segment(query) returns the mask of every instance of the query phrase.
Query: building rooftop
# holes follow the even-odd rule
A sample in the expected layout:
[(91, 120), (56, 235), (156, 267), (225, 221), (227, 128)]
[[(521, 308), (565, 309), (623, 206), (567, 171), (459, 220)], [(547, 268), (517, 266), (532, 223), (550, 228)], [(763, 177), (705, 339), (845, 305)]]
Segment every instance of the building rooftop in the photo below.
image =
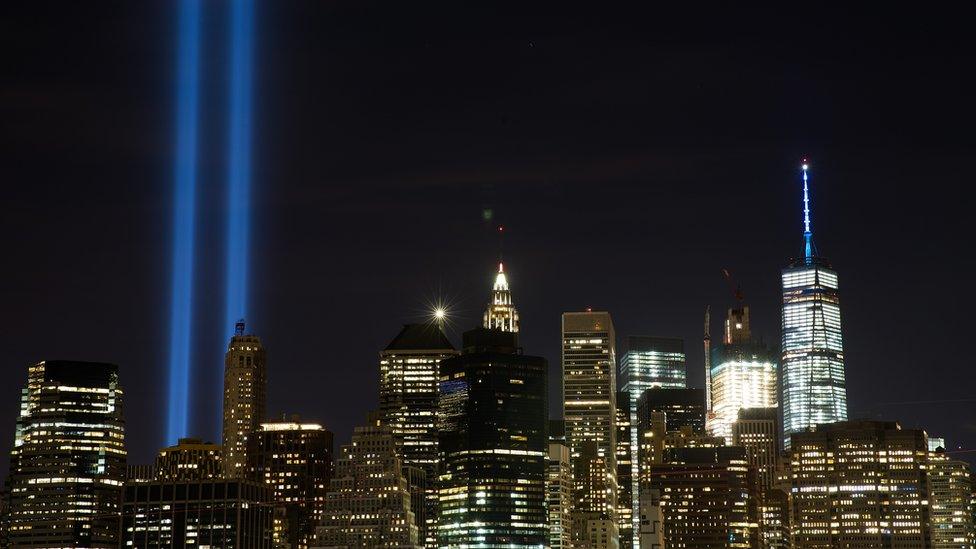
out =
[(433, 323), (423, 324), (406, 324), (395, 338), (386, 347), (385, 351), (406, 350), (456, 350), (453, 345), (437, 324)]

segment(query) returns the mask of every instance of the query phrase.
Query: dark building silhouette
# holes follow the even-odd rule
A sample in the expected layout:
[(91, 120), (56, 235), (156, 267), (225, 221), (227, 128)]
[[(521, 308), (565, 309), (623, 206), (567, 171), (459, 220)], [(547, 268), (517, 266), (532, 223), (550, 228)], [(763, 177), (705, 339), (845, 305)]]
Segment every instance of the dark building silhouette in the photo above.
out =
[(546, 507), (546, 477), (548, 412), (547, 383), (548, 366), (545, 358), (522, 355), (516, 333), (480, 328), (464, 333), (462, 355), (441, 362), (439, 418), (441, 422), (439, 441), (440, 458), (438, 540), (440, 546), (546, 546), (549, 534)]
[(662, 412), (666, 414), (666, 428), (667, 432), (678, 431), (684, 426), (690, 427), (693, 433), (705, 433), (705, 389), (693, 388), (652, 388), (643, 392), (637, 401), (637, 421), (638, 435), (651, 429), (651, 413), (656, 412)]

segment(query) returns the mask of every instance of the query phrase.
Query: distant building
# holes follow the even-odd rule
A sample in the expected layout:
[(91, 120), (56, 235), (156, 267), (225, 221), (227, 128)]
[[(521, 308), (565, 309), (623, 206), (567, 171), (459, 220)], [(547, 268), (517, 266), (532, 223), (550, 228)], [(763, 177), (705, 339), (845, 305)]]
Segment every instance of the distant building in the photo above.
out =
[(585, 441), (582, 445), (578, 456), (573, 458), (574, 497), (574, 503), (572, 511), (572, 543), (574, 547), (601, 547), (615, 549), (620, 545), (620, 535), (618, 522), (614, 517), (617, 501), (613, 499), (615, 479), (615, 471), (608, 456), (600, 455), (597, 441)]
[(713, 349), (711, 360), (711, 390), (712, 406), (708, 429), (711, 434), (724, 437), (729, 445), (732, 441), (732, 424), (736, 421), (740, 409), (777, 407), (777, 366), (772, 352), (763, 344), (751, 338), (750, 320), (748, 305), (728, 310), (723, 345)]
[(243, 321), (238, 322), (225, 354), (222, 443), (224, 454), (223, 458), (226, 475), (232, 478), (240, 478), (246, 473), (247, 457), (246, 453), (248, 435), (260, 428), (260, 423), (266, 419), (266, 386), (267, 382), (266, 353), (257, 335), (245, 334), (245, 325)]
[(483, 328), (519, 333), (519, 317), (518, 312), (514, 305), (511, 292), (504, 269), (504, 264), (500, 261), (491, 294), (491, 299), (484, 314), (483, 323)]
[[(389, 547), (403, 549), (415, 549), (422, 546), (412, 505), (417, 491), (411, 492), (409, 472), (397, 455), (394, 435), (390, 427), (376, 421), (366, 426), (356, 427), (351, 442), (342, 446), (328, 494), (323, 518), (317, 530), (316, 547), (345, 548), (360, 548)], [(422, 469), (413, 468), (415, 472), (422, 474)]]
[(151, 479), (163, 481), (191, 481), (217, 479), (223, 475), (223, 465), (221, 459), (222, 450), (220, 444), (206, 443), (199, 439), (189, 438), (181, 438), (177, 445), (161, 449), (157, 454)]
[(869, 421), (847, 421), (817, 426), (814, 432), (792, 433), (791, 500), (794, 548), (844, 547), (852, 549), (886, 547), (929, 548), (931, 538), (929, 506), (930, 496), (927, 474), (928, 454), (926, 435), (923, 430), (903, 429), (895, 422)]
[(246, 476), (264, 483), (270, 487), (275, 508), (273, 540), (275, 547), (306, 547), (314, 536), (316, 523), (323, 517), (325, 502), (333, 466), (333, 433), (317, 423), (301, 421), (296, 415), (289, 420), (260, 423), (260, 429), (248, 435)]
[(637, 401), (637, 418), (636, 422), (638, 433), (647, 431), (650, 427), (650, 417), (653, 412), (661, 412), (665, 414), (667, 431), (678, 431), (684, 426), (689, 427), (693, 433), (704, 433), (706, 416), (705, 409), (705, 390), (696, 388), (674, 389), (655, 388), (648, 390), (641, 394)]
[(663, 515), (659, 490), (649, 488), (642, 490), (639, 500), (640, 504), (640, 518), (639, 535), (640, 549), (665, 549)]
[(928, 472), (930, 488), (932, 543), (933, 549), (951, 549), (972, 548), (976, 542), (974, 538), (974, 527), (972, 519), (973, 507), (972, 495), (973, 487), (970, 476), (970, 468), (966, 462), (949, 457), (942, 448), (944, 444), (944, 440), (937, 451), (930, 451)]
[(665, 464), (651, 465), (649, 489), (660, 492), (664, 519), (664, 538), (666, 547), (751, 548), (758, 546), (758, 527), (754, 480), (749, 468), (745, 449), (738, 447), (719, 447), (715, 448), (681, 448), (666, 450)]
[(8, 542), (12, 547), (63, 547), (114, 548), (118, 546), (121, 492), (126, 473), (126, 457), (123, 415), (123, 395), (116, 364), (69, 361), (46, 361), (29, 366), (27, 384), (23, 390), (8, 478), (9, 495)]
[(126, 484), (124, 493), (122, 520), (122, 544), (115, 547), (132, 547), (142, 549), (181, 549), (187, 547), (209, 547), (215, 549), (270, 549), (272, 545), (272, 496), (269, 488), (258, 482), (240, 479), (202, 479), (194, 481), (155, 480), (147, 483)]
[(802, 165), (804, 210), (804, 252), (802, 257), (794, 260), (782, 272), (783, 307), (782, 312), (782, 394), (784, 445), (789, 450), (791, 434), (805, 431), (812, 426), (847, 420), (847, 405), (844, 357), (837, 273), (825, 259), (817, 256), (813, 243), (810, 216), (808, 178), (808, 163)]
[(631, 549), (637, 546), (638, 540), (637, 515), (635, 511), (639, 504), (639, 498), (635, 497), (635, 489), (639, 489), (637, 485), (636, 467), (637, 463), (632, 460), (636, 457), (636, 450), (632, 450), (631, 442), (632, 436), (636, 431), (632, 426), (630, 421), (632, 408), (637, 408), (630, 405), (630, 395), (625, 391), (619, 391), (616, 398), (617, 409), (615, 427), (617, 431), (616, 442), (616, 450), (617, 504), (616, 511), (621, 549)]
[(520, 354), (517, 333), (480, 328), (464, 333), (462, 355), (441, 362), (439, 448), (441, 460), (439, 481), (438, 545), (442, 547), (480, 546), (541, 547), (548, 543), (550, 533), (546, 507), (548, 401), (547, 387), (548, 367), (544, 358)]
[[(573, 511), (592, 516), (607, 515), (612, 520), (616, 519), (617, 491), (615, 455), (616, 449), (616, 378), (615, 332), (609, 312), (585, 312), (562, 313), (562, 346), (563, 406), (567, 440), (574, 460), (574, 477), (577, 488), (573, 496), (578, 505)], [(584, 444), (594, 444), (596, 453), (607, 470), (604, 483), (594, 483), (587, 480), (595, 463), (592, 459), (580, 459)], [(603, 491), (599, 493), (581, 493), (581, 489), (599, 485)], [(574, 518), (574, 527), (578, 528), (585, 524), (584, 520)], [(577, 530), (573, 539), (578, 539), (585, 534)], [(578, 467), (586, 467), (590, 472), (578, 471)]]
[(571, 514), (573, 481), (569, 447), (563, 443), (550, 440), (548, 453), (546, 486), (549, 529), (549, 548), (554, 549), (571, 549)]
[(756, 474), (758, 516), (760, 533), (760, 545), (765, 548), (781, 547), (788, 539), (788, 500), (782, 490), (776, 489), (777, 475), (780, 468), (780, 460), (779, 443), (781, 439), (778, 426), (778, 408), (741, 408), (737, 420), (732, 426), (732, 445), (745, 448), (749, 464)]

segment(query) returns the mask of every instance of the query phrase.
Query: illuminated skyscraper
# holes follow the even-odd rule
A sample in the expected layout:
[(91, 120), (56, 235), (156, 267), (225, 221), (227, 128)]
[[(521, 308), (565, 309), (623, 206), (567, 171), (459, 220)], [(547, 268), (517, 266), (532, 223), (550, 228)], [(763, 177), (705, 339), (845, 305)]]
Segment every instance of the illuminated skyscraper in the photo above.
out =
[(242, 319), (235, 327), (235, 334), (230, 340), (225, 358), (223, 417), (223, 444), (225, 472), (230, 478), (242, 477), (247, 461), (247, 441), (249, 434), (259, 429), (261, 422), (265, 420), (266, 392), (267, 373), (266, 368), (266, 354), (258, 336), (244, 334), (245, 325)]
[(569, 549), (571, 545), (571, 515), (573, 482), (569, 448), (562, 442), (554, 441), (550, 438), (547, 468), (547, 494), (549, 529), (549, 548), (554, 549)]
[(969, 467), (966, 462), (949, 457), (942, 448), (929, 452), (929, 480), (931, 492), (932, 549), (971, 549), (974, 544), (974, 526), (972, 520), (972, 484)]
[(420, 468), (424, 471), (428, 496), (425, 510), (415, 509), (422, 542), (431, 546), (436, 542), (437, 491), (436, 486), (438, 456), (436, 420), (438, 400), (439, 364), (445, 359), (458, 354), (437, 323), (405, 325), (400, 332), (380, 354), (379, 362), (380, 380), (380, 411), (383, 422), (392, 429), (397, 451), (405, 466)]
[(765, 408), (777, 406), (777, 369), (773, 355), (766, 346), (752, 339), (749, 323), (749, 307), (729, 308), (723, 345), (713, 350), (711, 362), (711, 392), (712, 406), (708, 429), (711, 434), (725, 438), (727, 445), (732, 443), (732, 425), (738, 417), (739, 410), (745, 408)]
[(342, 446), (336, 463), (335, 474), (330, 484), (323, 518), (316, 530), (317, 546), (322, 547), (370, 548), (381, 547), (404, 549), (415, 549), (422, 546), (411, 503), (414, 499), (411, 494), (407, 471), (397, 454), (392, 429), (378, 421), (371, 421), (368, 425), (356, 427), (350, 443)]
[(126, 472), (126, 458), (122, 409), (123, 401), (117, 366), (103, 363), (66, 361), (44, 361), (29, 367), (27, 384), (23, 391), (9, 473), (9, 544), (14, 547), (77, 547), (100, 548), (118, 547), (121, 494)]
[[(615, 332), (609, 312), (563, 312), (562, 326), (563, 407), (567, 441), (574, 461), (574, 500), (577, 504), (573, 513), (596, 518), (604, 515), (610, 520), (615, 520), (617, 499), (615, 454), (616, 450), (616, 381)], [(579, 529), (587, 524), (582, 517), (574, 516), (574, 539), (581, 540), (586, 534)], [(584, 445), (592, 445), (594, 455), (581, 460)], [(594, 468), (599, 463), (606, 467), (606, 473), (599, 473)]]
[(223, 473), (222, 454), (221, 446), (217, 444), (206, 443), (199, 439), (185, 438), (179, 440), (177, 445), (161, 449), (158, 453), (155, 461), (153, 479), (161, 481), (190, 481), (215, 479), (221, 477)]
[(817, 426), (813, 432), (799, 432), (792, 435), (791, 469), (791, 504), (794, 547), (798, 549), (843, 547), (852, 549), (885, 547), (926, 548), (930, 546), (930, 491), (927, 477), (928, 451), (925, 432), (918, 429), (903, 429), (895, 422), (869, 421), (846, 421)]
[(273, 539), (275, 548), (307, 547), (315, 532), (315, 524), (322, 518), (333, 465), (333, 433), (317, 423), (302, 422), (296, 415), (289, 420), (261, 423), (260, 429), (249, 435), (247, 451), (247, 477), (266, 483), (272, 490), (275, 509)]
[(441, 362), (439, 448), (441, 459), (439, 480), (438, 547), (493, 547), (534, 548), (547, 546), (549, 538), (549, 525), (546, 507), (546, 489), (548, 446), (548, 367), (545, 359), (521, 354), (516, 333), (480, 328), (464, 333), (462, 355)]
[(490, 329), (497, 329), (510, 332), (519, 332), (519, 316), (513, 302), (512, 296), (502, 262), (499, 262), (496, 277), (493, 285), (491, 301), (484, 314), (483, 327)]
[(617, 411), (615, 420), (616, 436), (616, 470), (618, 491), (617, 496), (617, 520), (620, 539), (619, 543), (620, 549), (630, 549), (638, 544), (637, 538), (639, 531), (637, 524), (639, 501), (639, 497), (635, 497), (634, 492), (638, 487), (636, 456), (637, 452), (636, 448), (632, 448), (632, 438), (636, 441), (636, 430), (631, 423), (631, 410), (637, 408), (630, 405), (630, 394), (625, 391), (618, 391), (616, 398)]
[(826, 260), (817, 256), (813, 243), (810, 219), (808, 175), (808, 163), (802, 165), (804, 214), (804, 255), (782, 270), (783, 304), (782, 327), (782, 373), (783, 429), (785, 447), (789, 448), (790, 434), (804, 431), (811, 426), (847, 420), (847, 408), (845, 371), (837, 274)]

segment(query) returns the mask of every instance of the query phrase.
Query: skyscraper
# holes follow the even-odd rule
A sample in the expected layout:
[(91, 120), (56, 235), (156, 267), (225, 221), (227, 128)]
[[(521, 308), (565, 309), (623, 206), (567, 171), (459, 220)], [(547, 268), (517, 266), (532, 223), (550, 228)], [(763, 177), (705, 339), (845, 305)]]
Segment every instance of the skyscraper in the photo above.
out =
[[(562, 319), (562, 345), (563, 407), (567, 441), (570, 447), (574, 460), (581, 455), (583, 445), (588, 442), (594, 443), (596, 453), (608, 466), (608, 493), (604, 495), (574, 493), (574, 501), (606, 502), (608, 509), (578, 509), (583, 512), (615, 514), (616, 484), (615, 448), (616, 444), (615, 419), (616, 414), (615, 343), (615, 332), (609, 312), (563, 312)], [(582, 475), (575, 475), (578, 486), (583, 487)]]
[(636, 440), (636, 430), (631, 423), (632, 410), (637, 408), (630, 405), (630, 394), (625, 391), (618, 391), (616, 398), (617, 411), (615, 421), (615, 428), (617, 429), (615, 458), (616, 462), (617, 488), (618, 488), (616, 513), (620, 538), (619, 545), (621, 549), (630, 549), (636, 546), (638, 542), (639, 527), (637, 523), (639, 510), (639, 499), (634, 493), (639, 493), (638, 486), (636, 454), (638, 449), (632, 447), (632, 440)]
[(301, 421), (296, 415), (288, 420), (262, 423), (259, 429), (248, 436), (246, 475), (271, 487), (275, 510), (273, 539), (275, 547), (306, 547), (314, 535), (316, 522), (322, 518), (333, 465), (333, 433), (317, 423)]
[(546, 508), (546, 488), (548, 445), (548, 421), (547, 364), (544, 358), (520, 354), (517, 333), (480, 328), (464, 333), (462, 355), (441, 362), (439, 450), (441, 458), (439, 482), (438, 545), (442, 547), (494, 547), (533, 548), (548, 545), (549, 526)]
[(895, 422), (869, 421), (846, 421), (817, 426), (814, 432), (799, 432), (792, 435), (791, 470), (791, 503), (794, 547), (798, 549), (840, 547), (852, 549), (886, 547), (927, 548), (930, 542), (930, 494), (927, 476), (928, 452), (925, 432), (917, 429), (903, 429)]
[(780, 469), (779, 448), (781, 437), (778, 426), (778, 408), (744, 408), (739, 410), (738, 418), (732, 426), (732, 441), (733, 445), (745, 448), (748, 461), (756, 476), (758, 517), (761, 546), (765, 548), (782, 547), (789, 538), (787, 529), (788, 521), (788, 500), (783, 492), (775, 487), (777, 473)]
[(380, 384), (380, 412), (383, 422), (390, 427), (396, 446), (396, 450), (406, 466), (419, 468), (424, 471), (428, 496), (425, 510), (415, 509), (422, 542), (431, 546), (436, 542), (436, 525), (437, 497), (436, 482), (438, 457), (436, 419), (438, 399), (439, 364), (445, 359), (458, 354), (437, 323), (407, 324), (380, 354), (379, 362)]
[(512, 296), (502, 262), (498, 263), (498, 269), (491, 293), (491, 300), (484, 314), (483, 327), (490, 329), (496, 329), (504, 331), (517, 333), (519, 329), (519, 316), (513, 302)]
[(266, 366), (266, 354), (258, 336), (250, 334), (245, 335), (245, 324), (243, 320), (235, 326), (235, 334), (230, 340), (225, 358), (223, 415), (223, 445), (225, 473), (230, 477), (234, 478), (242, 476), (247, 462), (247, 439), (250, 433), (258, 430), (261, 422), (265, 420), (266, 392), (267, 375)]
[(364, 426), (356, 427), (350, 443), (342, 446), (329, 489), (322, 521), (316, 531), (317, 546), (359, 548), (387, 547), (405, 549), (414, 549), (422, 546), (414, 512), (411, 505), (413, 500), (406, 470), (397, 454), (392, 429), (378, 421), (372, 421)]
[(118, 547), (121, 493), (126, 471), (126, 456), (122, 410), (123, 392), (119, 382), (118, 367), (113, 364), (69, 361), (44, 361), (29, 367), (27, 384), (23, 390), (9, 472), (9, 544), (15, 547), (68, 547), (113, 548)]
[(826, 260), (817, 256), (812, 238), (808, 176), (808, 163), (802, 164), (804, 228), (804, 256), (794, 260), (782, 272), (783, 303), (782, 326), (782, 379), (783, 431), (785, 448), (789, 448), (791, 434), (803, 431), (812, 426), (846, 420), (847, 414), (845, 371), (837, 274)]
[(944, 448), (930, 451), (928, 473), (931, 492), (930, 498), (932, 530), (932, 549), (972, 549), (974, 542), (974, 525), (972, 519), (972, 485), (969, 466), (966, 462), (952, 458), (946, 454)]
[(547, 480), (546, 484), (547, 494), (549, 529), (549, 548), (554, 549), (569, 549), (571, 545), (571, 514), (573, 482), (569, 448), (564, 443), (550, 439), (547, 467)]
[(206, 443), (199, 439), (187, 438), (181, 438), (177, 445), (161, 449), (157, 455), (153, 469), (153, 476), (154, 480), (175, 482), (216, 479), (223, 475), (223, 466), (221, 458), (222, 450), (219, 444)]
[(666, 432), (678, 431), (683, 427), (688, 427), (692, 433), (705, 433), (705, 390), (698, 388), (670, 389), (659, 388), (646, 391), (638, 398), (637, 407), (637, 419), (636, 423), (639, 434), (651, 429), (651, 414), (655, 412), (662, 412), (666, 416)]
[(724, 437), (729, 445), (732, 440), (732, 424), (736, 421), (740, 409), (776, 407), (777, 403), (777, 371), (774, 357), (766, 346), (752, 338), (749, 320), (749, 310), (748, 305), (729, 309), (726, 321), (723, 345), (713, 350), (711, 362), (711, 413), (709, 417), (708, 429), (711, 434)]

